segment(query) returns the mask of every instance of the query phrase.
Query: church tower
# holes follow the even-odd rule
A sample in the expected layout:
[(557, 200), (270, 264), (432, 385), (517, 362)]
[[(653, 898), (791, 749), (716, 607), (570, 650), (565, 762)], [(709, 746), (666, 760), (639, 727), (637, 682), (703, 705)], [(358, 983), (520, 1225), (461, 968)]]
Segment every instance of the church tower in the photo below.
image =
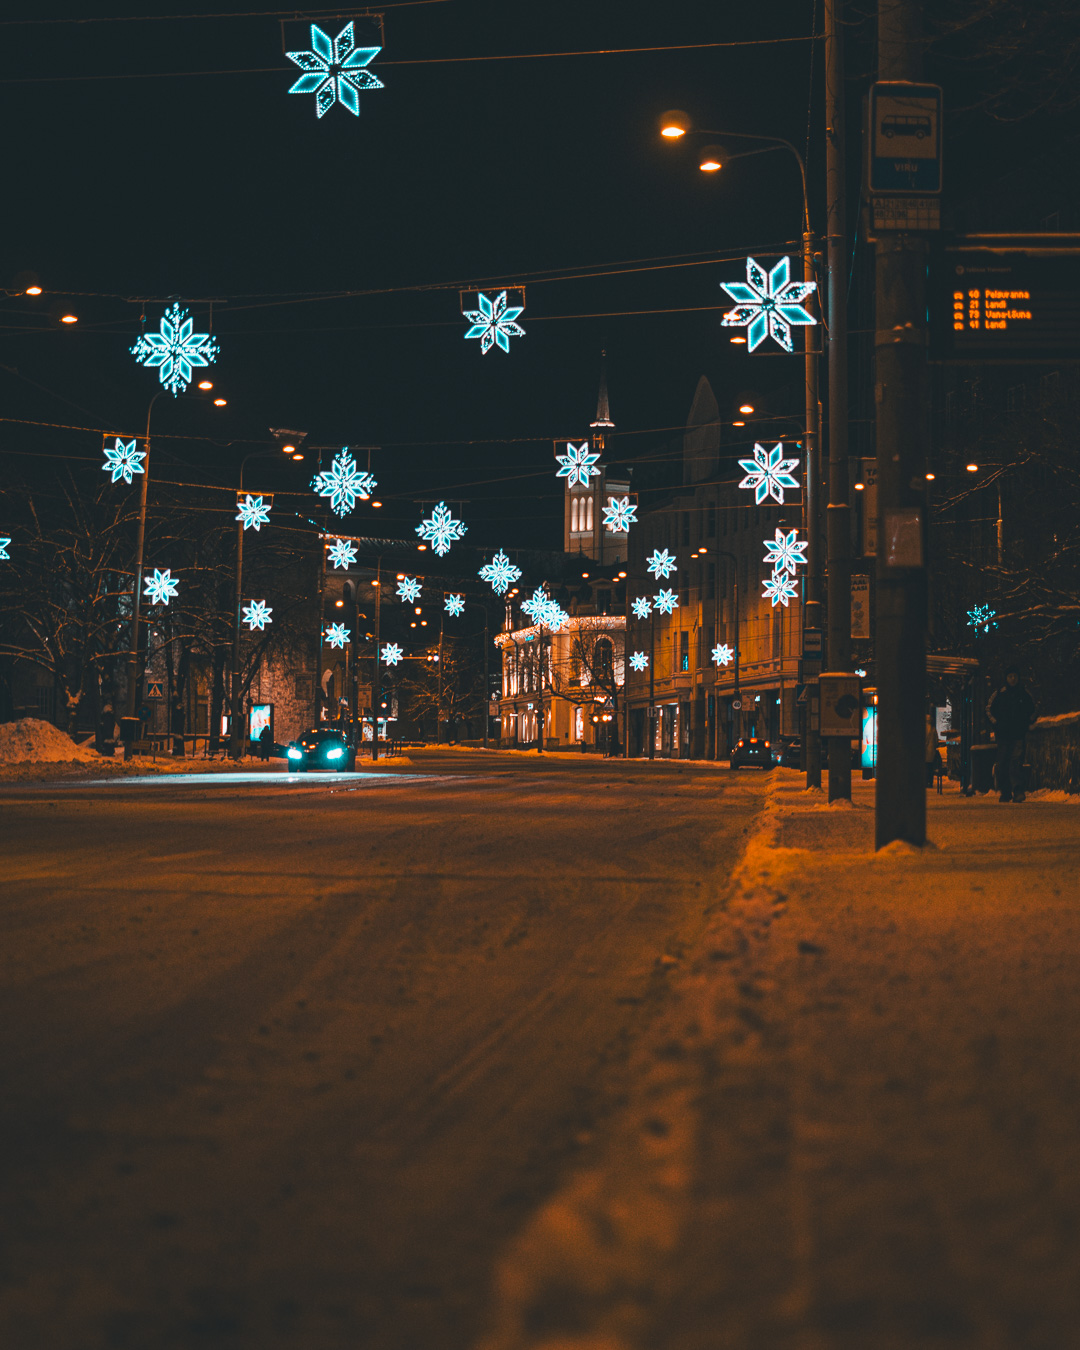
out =
[[(593, 461), (592, 468), (600, 471), (594, 476), (590, 475), (587, 487), (577, 483), (571, 487), (568, 481), (564, 496), (564, 550), (603, 563), (626, 563), (628, 537), (625, 532), (613, 533), (603, 528), (603, 511), (610, 497), (629, 494), (629, 474), (626, 470), (610, 469), (604, 465), (605, 436), (614, 433), (615, 427), (610, 412), (606, 372), (606, 351), (602, 351), (596, 418), (590, 423), (589, 453), (600, 457)], [(562, 443), (558, 443), (555, 454), (562, 454)]]

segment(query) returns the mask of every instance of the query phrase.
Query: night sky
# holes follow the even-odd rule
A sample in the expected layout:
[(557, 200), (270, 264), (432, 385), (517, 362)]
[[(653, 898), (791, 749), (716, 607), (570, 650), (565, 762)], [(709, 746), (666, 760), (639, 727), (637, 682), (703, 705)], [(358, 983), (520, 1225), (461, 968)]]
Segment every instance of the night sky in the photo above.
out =
[[(739, 278), (747, 250), (767, 254), (799, 238), (800, 208), (796, 167), (783, 153), (745, 159), (712, 178), (699, 173), (693, 147), (661, 142), (656, 119), (667, 107), (687, 108), (702, 125), (786, 137), (806, 147), (810, 99), (815, 105), (810, 175), (821, 177), (819, 42), (528, 60), (467, 61), (466, 57), (806, 37), (815, 22), (810, 0), (757, 7), (679, 0), (660, 6), (609, 0), (508, 4), (503, 0), (452, 0), (385, 8), (385, 48), (370, 67), (386, 88), (361, 94), (359, 119), (336, 105), (318, 121), (313, 96), (286, 95), (298, 72), (283, 54), (281, 21), (273, 16), (5, 26), (2, 71), (8, 193), (0, 241), (5, 285), (31, 268), (47, 291), (37, 302), (12, 294), (3, 302), (0, 387), (6, 417), (140, 433), (158, 378), (128, 355), (143, 316), (152, 331), (173, 297), (192, 308), (202, 330), (211, 318), (222, 352), (211, 374), (228, 409), (158, 400), (154, 472), (196, 482), (234, 483), (239, 459), (277, 425), (308, 430), (312, 446), (370, 446), (379, 488), (378, 532), (411, 536), (421, 500), (459, 500), (475, 545), (559, 546), (562, 512), (550, 438), (585, 435), (594, 412), (601, 351), (605, 347), (619, 458), (646, 456), (683, 423), (700, 374), (712, 379), (725, 417), (736, 394), (799, 379), (800, 358), (754, 361), (727, 340), (719, 281)], [(527, 283), (526, 332), (507, 355), (464, 340), (458, 286)], [(27, 469), (25, 452), (97, 460), (100, 435), (2, 424), (6, 463)], [(245, 480), (269, 488), (304, 487), (313, 466), (270, 462)], [(49, 16), (145, 14), (149, 6), (49, 4)], [(287, 49), (309, 47), (307, 21), (285, 24)], [(359, 533), (375, 529), (371, 507), (361, 507), (345, 527)], [(162, 1), (160, 12), (201, 14), (207, 4)], [(613, 273), (602, 278), (541, 280), (581, 269)], [(79, 314), (77, 327), (59, 328), (55, 306)], [(342, 10), (321, 19), (333, 36), (350, 16)], [(660, 260), (707, 265), (658, 268)]]

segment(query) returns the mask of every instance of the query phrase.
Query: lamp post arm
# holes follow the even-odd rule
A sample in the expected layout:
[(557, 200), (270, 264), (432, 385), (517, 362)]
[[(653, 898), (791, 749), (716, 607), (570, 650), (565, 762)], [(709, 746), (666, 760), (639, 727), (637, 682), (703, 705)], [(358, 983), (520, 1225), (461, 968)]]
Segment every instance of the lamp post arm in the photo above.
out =
[(799, 167), (803, 206), (804, 228), (807, 233), (811, 232), (805, 160), (793, 143), (781, 137), (760, 135), (742, 132), (721, 131), (710, 129), (701, 129), (701, 134), (718, 136), (730, 139), (752, 140), (767, 143), (762, 150), (741, 152), (730, 157), (733, 159), (745, 157), (775, 149), (785, 149), (793, 155)]

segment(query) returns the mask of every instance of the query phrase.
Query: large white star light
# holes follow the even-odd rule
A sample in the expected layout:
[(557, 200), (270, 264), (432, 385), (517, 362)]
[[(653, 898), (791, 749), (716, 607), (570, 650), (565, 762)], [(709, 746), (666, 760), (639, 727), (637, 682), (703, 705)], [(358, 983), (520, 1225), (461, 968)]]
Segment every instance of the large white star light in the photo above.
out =
[(151, 603), (168, 605), (170, 599), (176, 598), (178, 591), (178, 583), (171, 575), (171, 569), (160, 570), (155, 568), (152, 575), (143, 579), (144, 593)]
[(343, 623), (332, 623), (325, 631), (325, 637), (330, 646), (337, 648), (343, 648), (349, 639), (349, 631)]
[(465, 339), (480, 338), (482, 354), (486, 354), (495, 345), (508, 354), (510, 349), (509, 342), (510, 337), (524, 336), (526, 331), (514, 322), (523, 312), (523, 307), (507, 305), (507, 292), (503, 291), (492, 301), (482, 292), (478, 293), (478, 309), (463, 311), (465, 317), (472, 325), (465, 335)]
[(420, 583), (414, 578), (406, 576), (399, 581), (397, 588), (398, 597), (404, 602), (414, 603), (419, 599), (422, 589)]
[(255, 600), (243, 608), (243, 618), (251, 631), (258, 629), (262, 631), (271, 621), (272, 608), (268, 607), (263, 600)]
[(348, 569), (357, 559), (357, 548), (353, 543), (340, 539), (335, 539), (329, 546), (327, 554), (328, 561), (332, 563), (335, 569), (340, 568)]
[(345, 516), (353, 510), (357, 499), (367, 500), (376, 485), (376, 481), (370, 473), (358, 470), (355, 459), (349, 452), (346, 446), (333, 459), (331, 469), (317, 473), (312, 481), (312, 486), (318, 496), (329, 497), (331, 509), (339, 516)]
[(587, 488), (590, 477), (599, 476), (600, 470), (594, 467), (600, 457), (599, 453), (590, 452), (588, 442), (584, 442), (580, 447), (575, 447), (571, 442), (566, 442), (567, 455), (555, 455), (560, 466), (556, 476), (567, 479), (567, 487), (573, 487), (576, 483)]
[(337, 102), (354, 115), (359, 116), (358, 91), (384, 88), (382, 82), (371, 72), (364, 69), (380, 51), (382, 47), (357, 47), (351, 22), (333, 39), (315, 24), (311, 25), (311, 51), (286, 52), (287, 57), (304, 72), (288, 91), (292, 94), (316, 94), (316, 114), (319, 119)]
[(789, 471), (798, 465), (798, 458), (783, 459), (783, 443), (778, 443), (768, 453), (760, 443), (755, 443), (752, 459), (738, 461), (739, 465), (747, 471), (746, 476), (739, 482), (738, 487), (754, 490), (756, 506), (770, 496), (780, 504), (784, 504), (784, 489), (799, 489), (799, 484)]
[(462, 614), (465, 607), (464, 597), (459, 594), (451, 594), (446, 596), (444, 603), (445, 612), (454, 617), (458, 617)]
[(424, 519), (416, 528), (416, 533), (423, 539), (429, 542), (437, 555), (442, 556), (448, 553), (453, 541), (461, 539), (467, 529), (463, 522), (454, 518), (444, 502), (440, 502), (433, 510), (431, 517)]
[(12, 541), (10, 537), (0, 537), (0, 560), (7, 561), (11, 560), (10, 556), (7, 550)]
[(773, 608), (778, 604), (787, 607), (790, 600), (796, 598), (798, 594), (798, 588), (795, 579), (786, 572), (775, 571), (772, 576), (763, 582), (763, 598), (769, 598)]
[(381, 654), (382, 660), (386, 665), (396, 665), (403, 659), (403, 650), (397, 643), (388, 643), (383, 646)]
[(537, 587), (531, 596), (521, 603), (522, 612), (532, 619), (537, 624), (545, 622), (549, 606), (552, 602), (541, 587)]
[(481, 567), (478, 574), (481, 579), (490, 583), (495, 593), (501, 595), (505, 594), (510, 584), (520, 579), (521, 575), (521, 570), (512, 564), (502, 549), (493, 558), (491, 562)]
[(643, 671), (649, 666), (649, 655), (643, 652), (633, 652), (629, 659), (631, 668), (635, 671)]
[(657, 580), (662, 578), (666, 580), (676, 568), (677, 564), (676, 555), (671, 555), (666, 548), (662, 552), (655, 550), (646, 560), (647, 570), (652, 573)]
[(641, 597), (633, 601), (632, 606), (633, 615), (637, 619), (642, 619), (647, 618), (651, 614), (652, 606), (650, 600), (644, 597)]
[(235, 519), (243, 522), (243, 529), (246, 530), (253, 527), (257, 532), (261, 529), (261, 525), (269, 523), (270, 503), (264, 503), (262, 495), (254, 497), (250, 494), (245, 494), (242, 500), (238, 494), (237, 500), (238, 512)]
[(193, 333), (194, 324), (189, 312), (175, 304), (166, 311), (161, 320), (159, 334), (142, 334), (130, 350), (139, 364), (158, 369), (161, 384), (175, 396), (184, 391), (192, 379), (192, 367), (205, 367), (215, 360), (220, 351), (216, 340), (207, 333)]
[(712, 660), (715, 665), (722, 666), (726, 666), (731, 663), (734, 656), (734, 652), (733, 648), (726, 644), (718, 644), (712, 648)]
[(654, 598), (654, 602), (657, 612), (668, 614), (672, 614), (674, 609), (680, 606), (675, 590), (662, 588)]
[(778, 528), (775, 531), (775, 539), (763, 541), (767, 550), (764, 562), (772, 564), (774, 572), (789, 572), (795, 576), (797, 565), (804, 565), (808, 562), (804, 555), (809, 541), (797, 541), (797, 530), (793, 529), (788, 534)]
[(135, 447), (136, 443), (135, 439), (125, 442), (117, 437), (113, 448), (104, 448), (105, 460), (103, 471), (111, 474), (111, 482), (117, 482), (121, 477), (129, 485), (133, 480), (133, 475), (145, 473), (142, 462), (145, 458), (145, 452), (136, 451)]
[(627, 495), (621, 498), (610, 497), (604, 509), (603, 523), (608, 530), (614, 533), (627, 533), (631, 524), (636, 523), (637, 504), (631, 504)]
[(752, 353), (767, 336), (771, 336), (786, 352), (793, 352), (791, 326), (815, 325), (817, 321), (801, 304), (816, 288), (816, 282), (791, 282), (789, 258), (783, 257), (768, 273), (752, 258), (748, 257), (746, 264), (747, 282), (721, 283), (722, 287), (737, 305), (722, 318), (723, 327), (747, 327), (747, 350)]

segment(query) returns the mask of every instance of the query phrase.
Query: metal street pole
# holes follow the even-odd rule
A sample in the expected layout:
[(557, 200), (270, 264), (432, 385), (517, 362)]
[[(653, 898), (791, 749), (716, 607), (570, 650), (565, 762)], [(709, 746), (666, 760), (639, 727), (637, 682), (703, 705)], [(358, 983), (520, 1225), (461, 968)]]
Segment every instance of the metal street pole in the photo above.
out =
[[(876, 573), (876, 651), (878, 675), (878, 750), (876, 780), (876, 848), (898, 839), (921, 846), (926, 840), (925, 739), (926, 660), (925, 479), (927, 438), (926, 359), (925, 240), (916, 234), (882, 234), (875, 246), (876, 451), (879, 534)], [(914, 0), (878, 0), (878, 80), (917, 81), (921, 75), (922, 34), (919, 9)]]
[(444, 621), (445, 607), (445, 592), (444, 595), (444, 608), (440, 615), (440, 629), (438, 653), (439, 657), (438, 662), (439, 668), (437, 678), (436, 738), (436, 746), (441, 743), (442, 692), (443, 684), (442, 672), (443, 664)]
[[(844, 136), (844, 91), (840, 17), (837, 11), (841, 0), (824, 0), (825, 49), (828, 335), (829, 433), (829, 501), (827, 509), (828, 584), (828, 669), (832, 672), (847, 672), (851, 665), (851, 567), (848, 446), (847, 313), (847, 265)], [(828, 801), (851, 798), (851, 756), (849, 739), (833, 738), (829, 750)]]
[(489, 748), (489, 715), (490, 693), (489, 658), (489, 619), (487, 603), (483, 602), (484, 618), (484, 690), (483, 701), (483, 745), (485, 749)]
[[(821, 473), (819, 370), (819, 353), (810, 333), (806, 334), (804, 359), (806, 463), (804, 505), (804, 528), (808, 542), (808, 564), (802, 618), (803, 630), (822, 630), (822, 553), (820, 495), (822, 478)], [(808, 707), (805, 723), (806, 786), (816, 788), (821, 786), (821, 744), (819, 731), (812, 727)], [(803, 235), (803, 268), (805, 281), (815, 281), (813, 239), (808, 226)], [(800, 640), (800, 657), (806, 660)]]
[(139, 632), (141, 612), (141, 598), (148, 488), (150, 472), (150, 422), (152, 409), (158, 398), (162, 397), (164, 391), (159, 391), (151, 399), (148, 407), (144, 440), (145, 455), (140, 485), (140, 500), (137, 536), (132, 608), (131, 641), (128, 664), (127, 717), (135, 717), (137, 694)]
[[(242, 756), (243, 740), (241, 733), (240, 651), (241, 631), (243, 543), (244, 528), (242, 520), (238, 520), (235, 577), (234, 627), (231, 678), (230, 758), (237, 760)], [(243, 468), (242, 462), (240, 478), (242, 492)]]
[(375, 612), (374, 635), (375, 643), (373, 669), (372, 700), (372, 763), (378, 762), (378, 750), (379, 710), (381, 705), (380, 652), (381, 584), (381, 554), (377, 559), (377, 574), (375, 584)]
[(740, 614), (739, 603), (739, 588), (738, 559), (736, 555), (729, 551), (723, 550), (717, 550), (717, 556), (729, 559), (732, 563), (733, 575), (733, 613), (735, 634), (733, 647), (734, 701), (740, 701), (740, 678), (739, 627)]
[(648, 758), (652, 761), (655, 757), (655, 722), (656, 718), (655, 693), (655, 605), (650, 611), (651, 632), (650, 637), (649, 685), (649, 712), (647, 732), (648, 740)]

